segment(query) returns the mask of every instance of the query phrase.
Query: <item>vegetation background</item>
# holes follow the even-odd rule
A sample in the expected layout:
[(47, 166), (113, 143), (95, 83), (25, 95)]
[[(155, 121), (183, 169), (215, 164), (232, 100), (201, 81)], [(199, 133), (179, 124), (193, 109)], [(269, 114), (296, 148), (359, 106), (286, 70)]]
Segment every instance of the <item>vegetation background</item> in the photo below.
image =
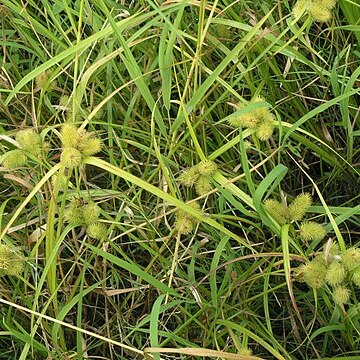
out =
[[(251, 359), (250, 352), (262, 359), (360, 359), (360, 289), (351, 285), (351, 300), (344, 306), (335, 305), (328, 285), (315, 291), (297, 280), (294, 270), (320, 251), (329, 238), (346, 247), (358, 245), (360, 229), (359, 180), (360, 148), (359, 81), (360, 67), (360, 3), (356, 0), (339, 0), (328, 22), (315, 22), (306, 14), (299, 20), (291, 16), (294, 1), (112, 0), (2, 0), (0, 4), (1, 28), (1, 102), (0, 107), (1, 159), (18, 146), (13, 137), (19, 130), (32, 128), (40, 134), (43, 146), (40, 156), (29, 155), (26, 164), (15, 169), (1, 168), (0, 202), (1, 242), (23, 252), (24, 268), (20, 275), (0, 278), (0, 359), (164, 359)], [(326, 225), (327, 237), (322, 241), (300, 242), (294, 226), (282, 228), (269, 217), (262, 204), (266, 197), (291, 200), (305, 191), (313, 196), (313, 203), (305, 217)], [(61, 166), (61, 125), (70, 121), (94, 133), (103, 140), (102, 152), (83, 160), (81, 167), (69, 172)], [(229, 125), (240, 105), (260, 95), (274, 113), (274, 134), (266, 141), (259, 140), (254, 131)], [(84, 228), (65, 223), (64, 216), (69, 203), (74, 197), (93, 201), (101, 207), (100, 222), (106, 226), (106, 238), (101, 241), (89, 237)], [(201, 196), (176, 181), (183, 171), (206, 159), (214, 161), (218, 168), (211, 180), (211, 189)], [(184, 236), (177, 231), (176, 208), (198, 220), (193, 230)], [(202, 211), (187, 203), (197, 199)]]

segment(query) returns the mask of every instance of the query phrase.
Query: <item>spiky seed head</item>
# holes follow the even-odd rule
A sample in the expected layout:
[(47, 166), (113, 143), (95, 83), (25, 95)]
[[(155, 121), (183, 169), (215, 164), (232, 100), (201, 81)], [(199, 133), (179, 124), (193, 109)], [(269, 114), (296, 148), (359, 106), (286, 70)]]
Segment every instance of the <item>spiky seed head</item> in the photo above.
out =
[[(176, 213), (176, 217), (179, 218), (185, 217), (185, 216), (189, 217), (193, 217), (189, 213), (181, 209), (178, 209)], [(201, 210), (201, 206), (195, 201), (194, 201), (190, 203), (187, 203), (188, 206), (195, 210), (199, 211)]]
[(321, 224), (314, 222), (308, 221), (310, 222), (303, 222), (300, 227), (300, 238), (305, 241), (319, 241), (323, 239), (326, 235), (326, 231), (325, 227)]
[(36, 156), (40, 155), (42, 151), (41, 140), (39, 134), (32, 129), (25, 129), (27, 130), (22, 130), (17, 132), (15, 139), (19, 144), (22, 149)]
[(253, 112), (249, 112), (242, 114), (232, 117), (228, 120), (230, 125), (235, 127), (239, 127), (241, 126), (247, 128), (255, 128), (258, 122), (258, 120), (254, 114)]
[(75, 148), (71, 147), (68, 147), (63, 149), (61, 156), (61, 162), (64, 167), (67, 168), (71, 169), (80, 166), (81, 162), (81, 155), (80, 151)]
[[(198, 219), (194, 217), (186, 211), (180, 209), (176, 211), (176, 219), (175, 226), (179, 234), (187, 234), (191, 232), (195, 226), (199, 223)], [(191, 207), (195, 210), (200, 211), (201, 207), (200, 206), (197, 202), (194, 202), (186, 204)]]
[(27, 161), (27, 157), (23, 150), (21, 149), (16, 149), (10, 151), (6, 153), (6, 156), (3, 161), (3, 166), (9, 169), (14, 169), (25, 165)]
[[(255, 116), (258, 120), (258, 124), (267, 120), (270, 119), (272, 123), (273, 117), (270, 111), (269, 106), (263, 106), (253, 110), (254, 117)], [(266, 100), (262, 97), (259, 96), (250, 101), (253, 103), (257, 103), (266, 102)]]
[[(195, 210), (200, 211), (201, 211), (201, 206), (196, 202), (191, 202), (193, 203), (188, 203), (189, 206)], [(194, 228), (199, 222), (199, 220), (195, 217), (191, 216), (189, 213), (188, 216), (189, 217), (191, 222), (192, 222)]]
[(45, 88), (46, 83), (48, 79), (48, 73), (46, 72), (41, 72), (35, 79), (36, 85), (41, 89)]
[(346, 271), (344, 267), (340, 262), (334, 261), (329, 265), (326, 275), (326, 282), (333, 287), (335, 287), (343, 283), (346, 277)]
[(358, 287), (360, 287), (360, 267), (357, 267), (354, 271), (352, 275), (352, 282)]
[(193, 186), (196, 180), (198, 179), (199, 175), (196, 165), (182, 172), (178, 178), (179, 182), (185, 186), (189, 187)]
[(326, 22), (331, 20), (332, 16), (331, 10), (323, 6), (319, 6), (319, 4), (313, 5), (309, 10), (309, 12), (313, 20), (313, 21), (320, 22)]
[(292, 16), (295, 18), (299, 18), (303, 16), (305, 12), (307, 12), (308, 11), (310, 6), (311, 6), (312, 0), (298, 0), (293, 8), (292, 12)]
[(203, 160), (205, 161), (201, 161), (197, 166), (197, 169), (198, 173), (202, 176), (210, 176), (210, 177), (214, 175), (217, 169), (217, 167), (216, 163), (210, 160)]
[(304, 265), (300, 268), (300, 273), (303, 280), (304, 281), (311, 287), (315, 289), (318, 289), (322, 287), (325, 283), (325, 278), (327, 269), (326, 266), (323, 261), (314, 261), (314, 260)]
[(343, 286), (339, 286), (333, 290), (333, 299), (336, 304), (340, 305), (340, 306), (349, 302), (350, 298), (350, 291), (347, 287)]
[(85, 225), (84, 215), (83, 208), (84, 208), (83, 203), (81, 199), (73, 198), (70, 202), (70, 203), (69, 207), (65, 210), (64, 217), (65, 221), (69, 223), (70, 225), (75, 226), (81, 226)]
[(8, 245), (4, 244), (1, 244), (0, 247), (0, 270), (6, 271), (11, 264), (11, 249)]
[(325, 8), (330, 9), (332, 9), (336, 6), (337, 0), (322, 0), (322, 4)]
[(98, 221), (101, 210), (101, 208), (93, 202), (89, 202), (89, 203), (83, 206), (82, 208), (84, 221), (85, 225), (89, 225), (88, 226), (97, 222)]
[(345, 267), (348, 271), (352, 271), (357, 268), (360, 264), (360, 250), (359, 248), (351, 247), (343, 252), (342, 256), (342, 261)]
[[(234, 116), (229, 119), (229, 123), (231, 126), (238, 127), (240, 126), (248, 128), (255, 128), (258, 122), (258, 120), (255, 115), (253, 111), (248, 111), (238, 115)], [(239, 106), (239, 110), (245, 109), (248, 105), (242, 104)]]
[(339, 244), (337, 242), (333, 242), (330, 246), (329, 251), (329, 255), (333, 257), (336, 256), (340, 255), (341, 251), (340, 250)]
[(288, 211), (289, 209), (290, 219), (293, 221), (301, 221), (304, 216), (307, 210), (311, 205), (312, 201), (311, 195), (308, 193), (305, 193), (298, 195), (290, 205)]
[(87, 227), (87, 233), (89, 237), (93, 238), (98, 240), (105, 241), (107, 237), (107, 227), (102, 223), (97, 222), (92, 224)]
[[(49, 81), (52, 75), (52, 73), (50, 69), (49, 69), (38, 75), (35, 79), (36, 84), (39, 89), (44, 90), (45, 90), (47, 82)], [(57, 85), (56, 80), (52, 80), (49, 84), (47, 88), (49, 91), (53, 90), (56, 86)]]
[(94, 155), (102, 150), (102, 143), (100, 139), (95, 137), (90, 137), (81, 140), (78, 146), (78, 148), (82, 155), (86, 157)]
[(69, 147), (76, 148), (78, 147), (81, 137), (79, 132), (77, 126), (71, 123), (66, 123), (62, 126), (61, 131), (61, 140), (63, 148)]
[(254, 129), (257, 125), (259, 121), (258, 120), (258, 119), (253, 112), (252, 112), (241, 115), (239, 115), (238, 118), (239, 125), (237, 126), (241, 126), (247, 128)]
[(21, 274), (23, 270), (24, 262), (24, 258), (22, 253), (11, 248), (5, 244), (0, 244), (0, 276), (7, 275), (13, 276), (17, 276)]
[(264, 207), (266, 211), (275, 221), (279, 223), (279, 225), (284, 225), (287, 221), (285, 208), (283, 204), (273, 199), (266, 199), (264, 203)]
[(201, 209), (201, 207), (199, 203), (195, 201), (194, 201), (190, 203), (188, 203), (186, 204), (195, 210), (197, 210), (200, 211)]
[(199, 176), (195, 183), (195, 187), (196, 193), (200, 196), (206, 195), (208, 193), (212, 190), (211, 179), (210, 177), (200, 175), (202, 176)]
[(193, 229), (193, 223), (190, 218), (186, 217), (182, 217), (184, 218), (178, 218), (175, 223), (176, 230), (177, 230), (179, 234), (183, 234), (185, 235), (190, 233)]
[(252, 354), (252, 350), (247, 347), (244, 347), (240, 348), (237, 354), (239, 355), (246, 356), (252, 356), (253, 352)]
[(24, 261), (18, 254), (17, 258), (14, 258), (12, 262), (10, 267), (7, 269), (6, 274), (10, 276), (18, 276), (23, 272), (24, 266)]
[(274, 125), (272, 121), (263, 121), (265, 122), (260, 122), (256, 128), (256, 133), (259, 139), (263, 141), (269, 140), (272, 135), (274, 130)]
[(85, 223), (82, 210), (81, 208), (69, 208), (65, 210), (64, 217), (66, 222), (73, 226), (83, 226)]

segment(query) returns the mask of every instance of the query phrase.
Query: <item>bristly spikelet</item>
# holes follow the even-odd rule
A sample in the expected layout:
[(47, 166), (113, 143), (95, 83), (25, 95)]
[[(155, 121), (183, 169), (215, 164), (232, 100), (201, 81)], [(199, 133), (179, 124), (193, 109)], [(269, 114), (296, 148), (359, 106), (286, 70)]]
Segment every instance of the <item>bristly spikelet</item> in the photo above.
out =
[(22, 149), (38, 157), (42, 150), (41, 141), (39, 134), (32, 129), (25, 129), (27, 130), (22, 130), (17, 132), (15, 139), (19, 144)]
[(84, 222), (88, 226), (97, 222), (98, 221), (101, 210), (101, 208), (93, 202), (89, 202), (89, 203), (85, 205), (82, 207)]
[[(263, 121), (269, 119), (270, 117), (272, 121), (272, 115), (270, 111), (268, 106), (262, 106), (258, 108), (255, 108), (253, 111), (254, 116), (260, 121)], [(259, 96), (254, 98), (251, 101), (251, 103), (262, 103), (267, 101), (262, 97)]]
[(315, 222), (303, 222), (300, 226), (300, 238), (305, 241), (314, 241), (312, 240), (318, 241), (322, 240), (326, 235), (326, 230), (324, 226)]
[(256, 133), (259, 139), (263, 141), (269, 140), (272, 135), (274, 130), (274, 125), (272, 121), (265, 121), (260, 123), (259, 123), (257, 127), (256, 128)]
[(298, 0), (293, 8), (292, 12), (292, 16), (295, 18), (300, 18), (308, 10), (311, 5), (312, 1), (310, 0)]
[(321, 0), (322, 3), (324, 7), (329, 8), (327, 9), (332, 9), (336, 6), (337, 0)]
[(326, 266), (323, 261), (318, 261), (314, 260), (304, 265), (300, 268), (300, 272), (302, 280), (306, 282), (309, 286), (315, 289), (318, 289), (322, 287), (325, 283), (325, 278), (327, 270)]
[(65, 221), (69, 223), (70, 225), (75, 226), (81, 226), (85, 225), (84, 215), (83, 208), (83, 204), (82, 200), (75, 198), (73, 198), (70, 202), (70, 203), (69, 207), (65, 210), (64, 217)]
[(288, 209), (289, 210), (290, 218), (293, 221), (301, 221), (305, 214), (307, 209), (311, 206), (312, 200), (311, 195), (308, 193), (304, 193), (299, 195), (298, 195), (290, 205)]
[(73, 124), (69, 123), (66, 123), (62, 126), (61, 131), (61, 140), (63, 148), (67, 147), (71, 147), (75, 148), (77, 147), (79, 143), (81, 138), (77, 127)]
[(105, 225), (105, 224), (97, 222), (92, 224), (87, 227), (87, 232), (88, 236), (94, 239), (100, 240), (102, 241), (106, 240), (107, 236), (107, 228)]
[(6, 275), (13, 276), (18, 276), (23, 272), (24, 266), (24, 262), (23, 257), (21, 254), (17, 254), (17, 255), (13, 257), (11, 265), (7, 270), (6, 273)]
[(337, 286), (344, 282), (344, 281), (346, 277), (346, 271), (343, 265), (337, 261), (333, 261), (328, 268), (326, 275), (326, 282), (333, 287)]
[[(229, 124), (235, 127), (237, 127), (241, 126), (249, 128), (253, 128), (257, 125), (258, 121), (253, 111), (248, 111), (244, 113), (233, 117), (229, 119)], [(239, 110), (244, 109), (248, 106), (243, 104), (239, 106)]]
[(8, 245), (2, 244), (0, 246), (0, 276), (8, 275), (13, 276), (17, 276), (21, 274), (23, 270), (24, 263), (24, 259), (23, 254), (10, 248)]
[(340, 248), (338, 243), (334, 242), (335, 243), (331, 244), (329, 251), (329, 254), (332, 256), (338, 256), (340, 253)]
[(298, 0), (295, 5), (292, 12), (294, 18), (298, 18), (302, 16), (307, 11), (311, 16), (313, 21), (322, 22), (329, 21), (332, 16), (331, 10), (336, 6), (336, 0)]
[[(176, 219), (175, 226), (179, 234), (189, 234), (198, 223), (198, 219), (194, 217), (190, 214), (183, 210), (179, 209), (176, 213)], [(192, 203), (187, 204), (194, 209), (199, 211), (201, 209), (200, 205), (196, 202), (192, 202)]]
[(342, 255), (342, 261), (345, 267), (348, 271), (352, 271), (357, 268), (360, 264), (360, 249), (358, 248), (353, 247), (344, 251)]
[(179, 234), (183, 234), (185, 235), (190, 233), (193, 229), (193, 224), (189, 217), (185, 216), (181, 216), (177, 215), (177, 218), (175, 223), (175, 227), (177, 230)]
[(1, 244), (0, 247), (0, 270), (2, 271), (6, 271), (11, 264), (11, 250), (9, 246), (4, 244)]
[(357, 267), (354, 271), (352, 275), (352, 282), (358, 287), (360, 287), (360, 267)]
[(101, 151), (102, 147), (102, 143), (100, 139), (95, 137), (90, 136), (90, 137), (81, 140), (78, 146), (79, 151), (80, 151), (83, 156), (91, 156)]
[(14, 169), (22, 166), (26, 164), (27, 160), (27, 156), (26, 155), (22, 149), (16, 149), (10, 151), (6, 153), (6, 156), (2, 162), (3, 166), (9, 169)]
[(182, 172), (178, 178), (179, 182), (184, 185), (188, 187), (189, 187), (193, 186), (196, 180), (198, 179), (199, 175), (196, 165)]
[[(35, 78), (35, 81), (37, 86), (40, 90), (44, 90), (48, 81), (50, 78), (52, 74), (51, 70), (49, 69), (40, 74)], [(49, 84), (47, 89), (50, 91), (54, 89), (56, 86), (56, 80), (52, 80)]]
[(206, 195), (208, 193), (212, 190), (211, 179), (210, 177), (206, 176), (199, 176), (195, 183), (195, 189), (196, 193), (200, 196)]
[[(189, 206), (195, 210), (200, 211), (201, 209), (201, 207), (199, 203), (195, 201), (192, 202), (187, 204)], [(195, 225), (196, 223), (197, 225), (198, 221), (196, 218), (192, 217), (191, 216), (192, 222), (193, 220)]]
[(61, 156), (61, 162), (64, 167), (67, 168), (71, 169), (80, 166), (81, 162), (81, 155), (80, 151), (75, 148), (71, 147), (67, 147), (63, 149)]
[(210, 176), (210, 177), (214, 175), (217, 169), (217, 165), (213, 161), (209, 160), (203, 160), (205, 161), (201, 161), (197, 166), (197, 170), (200, 175), (205, 176)]
[(309, 12), (313, 20), (313, 21), (320, 22), (326, 22), (330, 20), (331, 20), (332, 16), (331, 10), (323, 6), (314, 5), (310, 7)]
[[(260, 140), (266, 141), (272, 136), (274, 128), (274, 117), (271, 112), (268, 106), (261, 106), (245, 113), (232, 117), (234, 118), (229, 119), (229, 123), (233, 126), (242, 126), (248, 128), (256, 129), (256, 133)], [(252, 104), (266, 101), (261, 97), (256, 97), (248, 104)], [(247, 105), (242, 105), (238, 108), (245, 109)]]
[(253, 352), (252, 354), (252, 350), (246, 347), (241, 347), (243, 348), (240, 348), (237, 354), (239, 355), (246, 356), (252, 356)]
[(248, 128), (255, 128), (258, 122), (255, 116), (250, 113), (246, 113), (246, 114), (239, 115), (232, 117), (228, 120), (229, 124), (234, 127), (240, 127), (240, 126)]
[(341, 305), (342, 305), (349, 302), (350, 298), (350, 290), (347, 288), (343, 286), (339, 286), (333, 290), (333, 299), (336, 304)]
[(264, 203), (264, 207), (266, 211), (272, 218), (280, 224), (278, 225), (284, 225), (287, 221), (285, 208), (283, 204), (273, 199), (266, 199)]

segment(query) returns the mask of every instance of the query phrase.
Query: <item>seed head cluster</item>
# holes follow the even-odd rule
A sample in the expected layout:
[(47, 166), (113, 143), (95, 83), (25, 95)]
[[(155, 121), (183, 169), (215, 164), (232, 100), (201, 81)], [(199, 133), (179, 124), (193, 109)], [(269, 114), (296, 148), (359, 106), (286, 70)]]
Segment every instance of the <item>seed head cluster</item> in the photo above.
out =
[(311, 195), (308, 193), (304, 193), (299, 195), (292, 201), (287, 208), (283, 203), (273, 199), (267, 199), (264, 203), (265, 210), (281, 225), (294, 221), (301, 221), (305, 215), (306, 212), (311, 205), (312, 201)]
[(5, 244), (0, 244), (0, 276), (10, 275), (11, 276), (16, 276), (21, 274), (23, 270), (24, 262), (24, 256), (20, 251), (16, 250)]
[(85, 203), (84, 199), (76, 198), (72, 198), (68, 207), (66, 210), (64, 215), (66, 222), (75, 227), (78, 226), (82, 226), (86, 227), (87, 234), (91, 237), (95, 239), (101, 240), (105, 240), (107, 235), (107, 229), (104, 224), (99, 222), (100, 212), (101, 214), (101, 208), (96, 204), (92, 201)]
[[(321, 288), (327, 284), (332, 288), (333, 299), (336, 304), (343, 305), (349, 302), (351, 293), (349, 287), (351, 281), (355, 286), (360, 287), (360, 248), (352, 247), (342, 252), (336, 251), (336, 256), (331, 256), (330, 254), (335, 252), (331, 250), (326, 255), (326, 250), (318, 255), (311, 261), (297, 269), (300, 276), (300, 280), (304, 281), (310, 287), (316, 289)], [(335, 243), (334, 246), (338, 249)]]
[(24, 129), (26, 130), (21, 130), (16, 133), (15, 138), (19, 148), (14, 150), (8, 151), (5, 155), (3, 162), (4, 167), (11, 169), (15, 169), (26, 165), (29, 156), (32, 155), (36, 157), (40, 156), (43, 150), (41, 139), (39, 135), (35, 130), (31, 129)]
[(101, 151), (102, 147), (101, 139), (95, 137), (94, 133), (90, 133), (85, 130), (77, 128), (74, 124), (69, 123), (65, 123), (61, 130), (61, 138), (63, 149), (61, 156), (61, 163), (67, 168), (72, 169), (81, 165), (82, 159), (86, 157), (91, 156)]
[[(193, 217), (192, 215), (187, 212), (183, 210), (178, 210), (176, 213), (176, 221), (175, 226), (179, 234), (183, 234), (185, 235), (191, 232), (198, 223), (199, 222), (197, 218)], [(197, 202), (193, 202), (188, 204), (188, 205), (194, 209), (199, 211), (201, 209), (199, 204)]]
[(274, 117), (270, 110), (268, 106), (264, 107), (256, 107), (249, 110), (249, 105), (263, 103), (266, 101), (261, 97), (256, 97), (247, 104), (243, 104), (239, 106), (239, 110), (245, 110), (242, 114), (232, 117), (229, 121), (230, 125), (237, 127), (241, 126), (247, 128), (254, 129), (257, 135), (260, 140), (268, 140), (272, 136), (274, 128)]
[(215, 173), (217, 169), (217, 165), (213, 161), (209, 160), (204, 160), (198, 164), (184, 171), (178, 178), (179, 182), (185, 186), (190, 187), (195, 186), (196, 193), (200, 196), (206, 195), (208, 193), (212, 190), (211, 180)]
[(326, 22), (332, 19), (332, 11), (336, 5), (337, 1), (335, 0), (298, 0), (295, 5), (292, 12), (294, 18), (299, 18), (305, 13), (309, 13), (313, 21), (320, 22)]

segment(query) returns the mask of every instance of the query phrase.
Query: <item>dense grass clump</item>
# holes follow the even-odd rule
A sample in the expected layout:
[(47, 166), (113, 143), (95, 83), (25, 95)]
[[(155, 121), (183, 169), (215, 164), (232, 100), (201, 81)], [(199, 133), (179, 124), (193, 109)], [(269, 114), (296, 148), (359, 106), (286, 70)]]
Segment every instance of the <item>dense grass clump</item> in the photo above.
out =
[(360, 249), (359, 244), (360, 218), (359, 191), (360, 137), (359, 84), (360, 69), (360, 4), (349, 0), (271, 1), (170, 1), (150, 0), (128, 1), (28, 1), (4, 0), (0, 5), (2, 29), (0, 87), (0, 159), (2, 180), (0, 184), (0, 249), (1, 313), (0, 359), (287, 359), (357, 359), (360, 355)]

